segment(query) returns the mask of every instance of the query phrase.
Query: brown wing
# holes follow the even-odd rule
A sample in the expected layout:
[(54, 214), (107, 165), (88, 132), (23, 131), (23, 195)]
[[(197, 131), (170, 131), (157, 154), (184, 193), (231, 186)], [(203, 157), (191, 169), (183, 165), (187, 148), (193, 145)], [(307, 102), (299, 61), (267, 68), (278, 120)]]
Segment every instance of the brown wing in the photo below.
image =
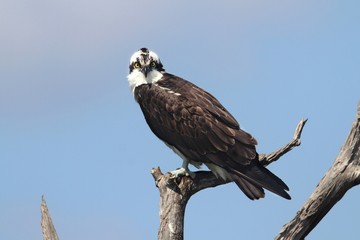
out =
[(219, 101), (210, 94), (187, 81), (166, 73), (163, 80), (158, 81), (156, 85), (145, 85), (139, 86), (135, 92), (135, 96), (141, 107), (147, 122), (154, 133), (157, 136), (168, 144), (174, 146), (182, 152), (187, 158), (200, 162), (211, 162), (224, 167), (234, 162), (239, 164), (246, 165), (257, 156), (255, 148), (256, 140), (249, 134), (240, 129), (239, 125), (232, 115), (221, 105)]

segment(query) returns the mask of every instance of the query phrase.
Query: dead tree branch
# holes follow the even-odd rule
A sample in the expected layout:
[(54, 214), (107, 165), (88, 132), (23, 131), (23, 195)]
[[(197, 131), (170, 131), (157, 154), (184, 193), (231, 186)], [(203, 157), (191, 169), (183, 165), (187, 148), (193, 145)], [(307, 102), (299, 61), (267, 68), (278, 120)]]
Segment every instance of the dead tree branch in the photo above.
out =
[(43, 240), (59, 240), (59, 239), (54, 226), (48, 210), (46, 202), (44, 196), (42, 196), (41, 211), (41, 217), (42, 215), (41, 223), (43, 236)]
[(302, 119), (298, 124), (296, 128), (294, 133), (293, 140), (286, 145), (280, 149), (272, 153), (267, 155), (263, 154), (260, 155), (259, 161), (265, 166), (266, 166), (277, 160), (284, 155), (290, 151), (295, 147), (300, 146), (301, 142), (301, 135), (303, 128), (305, 125), (307, 121), (307, 119)]
[[(193, 180), (189, 177), (180, 177), (175, 179), (171, 178), (170, 174), (168, 173), (164, 175), (159, 168), (153, 168), (151, 172), (154, 178), (156, 185), (160, 192), (160, 224), (158, 232), (158, 240), (183, 240), (183, 235), (184, 219), (186, 204), (193, 194), (204, 189), (218, 186), (229, 182), (216, 178), (212, 172), (208, 171), (200, 171), (196, 172), (196, 176)], [(268, 165), (275, 161), (295, 147), (300, 145), (301, 141), (300, 142), (301, 133), (306, 122), (306, 120), (301, 120), (296, 128), (293, 140), (283, 147), (275, 152), (268, 155), (261, 154), (260, 161), (263, 165)]]
[(359, 101), (356, 117), (354, 121), (350, 132), (345, 143), (342, 147), (336, 159), (331, 167), (322, 179), (308, 199), (296, 214), (294, 218), (281, 229), (279, 235), (274, 239), (283, 240), (297, 240), (304, 239), (316, 226), (321, 220), (331, 209), (345, 194), (349, 189), (359, 184), (360, 182), (360, 103)]

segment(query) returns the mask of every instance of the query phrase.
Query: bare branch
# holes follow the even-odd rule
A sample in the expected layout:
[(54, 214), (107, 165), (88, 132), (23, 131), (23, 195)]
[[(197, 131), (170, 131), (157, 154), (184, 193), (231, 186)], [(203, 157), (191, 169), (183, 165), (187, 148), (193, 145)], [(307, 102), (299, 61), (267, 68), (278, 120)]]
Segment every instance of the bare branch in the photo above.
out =
[(46, 202), (44, 196), (42, 196), (41, 211), (41, 217), (42, 215), (41, 223), (43, 235), (43, 240), (59, 240), (59, 239), (54, 226), (48, 210)]
[(307, 119), (302, 119), (298, 124), (295, 130), (293, 140), (286, 145), (280, 149), (272, 153), (267, 155), (261, 154), (259, 158), (259, 161), (265, 166), (266, 166), (273, 162), (277, 160), (285, 154), (290, 151), (295, 147), (300, 146), (301, 142), (301, 135), (303, 128), (305, 125), (307, 121)]
[(170, 174), (163, 175), (159, 167), (157, 168), (153, 168), (151, 172), (155, 180), (157, 186), (160, 192), (160, 224), (158, 232), (158, 239), (165, 240), (182, 240), (183, 238), (184, 215), (187, 202), (190, 198), (189, 191), (187, 190), (189, 185), (192, 180), (188, 177), (172, 178)]
[(279, 235), (274, 239), (283, 240), (293, 240), (304, 239), (316, 226), (321, 220), (331, 209), (345, 194), (352, 187), (360, 183), (360, 103), (359, 101), (356, 117), (354, 121), (350, 132), (345, 143), (342, 147), (339, 154), (330, 169), (322, 179), (308, 199), (296, 214), (294, 218), (281, 229)]

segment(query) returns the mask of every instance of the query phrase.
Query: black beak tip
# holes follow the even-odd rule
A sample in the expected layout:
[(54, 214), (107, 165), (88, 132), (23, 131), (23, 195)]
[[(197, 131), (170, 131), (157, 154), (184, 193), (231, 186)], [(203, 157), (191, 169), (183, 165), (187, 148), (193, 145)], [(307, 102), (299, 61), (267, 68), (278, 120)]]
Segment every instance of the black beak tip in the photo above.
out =
[(147, 75), (150, 69), (149, 67), (143, 67), (141, 70), (145, 76), (146, 78), (147, 76)]

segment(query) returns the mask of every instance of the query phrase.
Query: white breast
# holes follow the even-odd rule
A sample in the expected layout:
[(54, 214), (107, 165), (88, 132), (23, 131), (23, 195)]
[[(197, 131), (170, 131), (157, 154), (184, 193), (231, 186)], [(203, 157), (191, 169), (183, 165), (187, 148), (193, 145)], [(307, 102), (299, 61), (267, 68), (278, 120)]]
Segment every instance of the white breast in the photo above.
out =
[(155, 83), (162, 78), (163, 74), (160, 72), (156, 70), (154, 70), (150, 72), (149, 73), (145, 79), (145, 75), (140, 71), (136, 69), (135, 69), (127, 76), (130, 88), (133, 94), (136, 87), (141, 85), (144, 84)]

